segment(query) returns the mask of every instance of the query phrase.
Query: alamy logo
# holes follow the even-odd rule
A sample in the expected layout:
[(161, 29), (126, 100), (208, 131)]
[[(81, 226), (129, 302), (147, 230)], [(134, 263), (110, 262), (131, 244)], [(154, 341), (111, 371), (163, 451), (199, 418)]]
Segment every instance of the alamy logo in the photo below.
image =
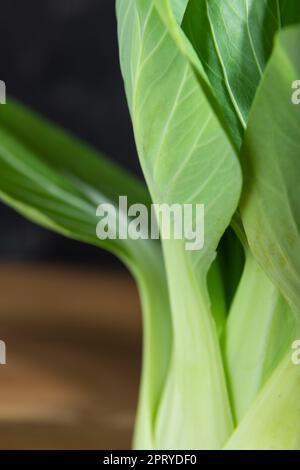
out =
[(100, 204), (97, 209), (96, 214), (101, 219), (97, 225), (96, 231), (97, 237), (101, 240), (114, 240), (118, 239), (125, 240), (129, 239), (134, 240), (160, 239), (168, 240), (172, 239), (185, 241), (185, 250), (190, 251), (202, 250), (204, 243), (204, 205), (202, 204), (152, 204), (150, 209), (143, 204), (134, 204), (128, 207), (127, 196), (119, 196), (119, 208), (109, 203)]
[(294, 105), (299, 105), (300, 103), (300, 80), (295, 80), (292, 84), (292, 89), (294, 90), (296, 90), (292, 93), (291, 100)]
[(0, 365), (5, 365), (6, 363), (6, 343), (4, 341), (0, 340)]
[(4, 81), (0, 80), (0, 104), (6, 104), (6, 86)]

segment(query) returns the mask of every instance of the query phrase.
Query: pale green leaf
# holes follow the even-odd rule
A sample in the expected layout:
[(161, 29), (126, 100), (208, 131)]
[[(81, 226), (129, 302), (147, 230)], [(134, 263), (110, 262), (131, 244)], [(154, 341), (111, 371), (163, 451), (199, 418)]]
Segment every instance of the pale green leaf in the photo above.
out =
[(188, 2), (188, 0), (171, 0), (171, 3), (174, 15), (179, 25), (180, 24), (181, 24)]
[(224, 337), (224, 353), (232, 403), (234, 407), (236, 421), (238, 424), (250, 408), (262, 386), (266, 383), (292, 343), (295, 326), (290, 308), (278, 290), (259, 266), (248, 251), (244, 272), (237, 290), (226, 326)]
[[(144, 240), (99, 240), (96, 235), (96, 227), (99, 220), (96, 216), (96, 208), (101, 202), (110, 203), (118, 210), (118, 197), (125, 194), (128, 198), (128, 204), (143, 203), (149, 206), (150, 199), (145, 188), (134, 178), (89, 147), (34, 113), (10, 100), (0, 111), (0, 198), (23, 215), (35, 222), (69, 237), (110, 250), (124, 261), (135, 277), (139, 286), (144, 316), (144, 347), (142, 381), (137, 421), (137, 426), (144, 438), (144, 446), (153, 446), (153, 419), (165, 379), (169, 360), (171, 336), (170, 316), (165, 273), (159, 245), (155, 242)], [(120, 223), (125, 223), (128, 214), (117, 213)]]
[(161, 448), (220, 448), (233, 428), (232, 424), (216, 328), (212, 320), (206, 284), (206, 276), (214, 258), (219, 240), (229, 223), (238, 203), (241, 181), (239, 165), (232, 147), (211, 105), (210, 98), (206, 93), (208, 86), (202, 67), (175, 19), (169, 1), (133, 0), (118, 0), (117, 5), (121, 65), (140, 159), (151, 194), (156, 203), (205, 204), (205, 248), (201, 251), (189, 253), (184, 249), (184, 241), (163, 241), (173, 316), (174, 338), (171, 368), (168, 382), (157, 420), (157, 446)]
[(290, 352), (277, 368), (272, 377), (260, 394), (246, 416), (230, 439), (225, 448), (227, 450), (300, 450), (300, 429), (299, 425), (300, 415), (299, 397), (300, 381), (300, 367), (292, 363)]
[(274, 52), (256, 97), (250, 117), (242, 154), (245, 183), (241, 205), (241, 211), (246, 232), (251, 249), (263, 268), (299, 315), (300, 309), (300, 194), (299, 190), (300, 168), (300, 106), (292, 103), (292, 83), (300, 77), (300, 60), (298, 52), (300, 37), (300, 27), (292, 27), (281, 33), (277, 39)]

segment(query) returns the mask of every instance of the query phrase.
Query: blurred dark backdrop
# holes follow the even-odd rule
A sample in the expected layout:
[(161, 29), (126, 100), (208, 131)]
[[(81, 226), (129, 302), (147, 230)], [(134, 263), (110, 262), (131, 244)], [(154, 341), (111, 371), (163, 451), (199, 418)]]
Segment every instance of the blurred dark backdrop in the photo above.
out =
[[(0, 79), (5, 81), (9, 94), (55, 121), (140, 176), (140, 172), (135, 149), (119, 66), (114, 0), (1, 0), (0, 19)], [(65, 239), (38, 227), (25, 220), (10, 209), (0, 203), (1, 228), (0, 233), (0, 260), (26, 260), (92, 264), (115, 263), (114, 258), (98, 249)]]

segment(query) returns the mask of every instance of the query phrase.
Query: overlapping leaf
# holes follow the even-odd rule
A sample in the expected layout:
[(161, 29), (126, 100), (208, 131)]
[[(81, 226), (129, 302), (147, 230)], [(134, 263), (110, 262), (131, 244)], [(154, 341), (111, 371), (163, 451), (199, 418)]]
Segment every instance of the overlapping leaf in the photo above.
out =
[[(143, 240), (124, 240), (116, 239), (99, 240), (96, 235), (96, 227), (99, 220), (96, 216), (96, 207), (102, 203), (111, 203), (116, 209), (118, 222), (125, 223), (128, 215), (118, 213), (118, 197), (125, 194), (128, 198), (128, 204), (139, 203), (150, 204), (150, 198), (146, 189), (138, 181), (87, 146), (55, 126), (10, 100), (0, 111), (0, 198), (13, 207), (22, 214), (35, 222), (69, 237), (110, 250), (124, 261), (136, 277), (142, 301), (145, 327), (143, 369), (137, 425), (144, 437), (145, 446), (153, 446), (152, 427), (153, 417), (166, 376), (166, 371), (169, 361), (171, 334), (169, 307), (164, 267), (159, 246), (154, 242)], [(156, 295), (157, 290), (161, 290), (160, 296)]]
[(175, 17), (179, 25), (182, 22), (184, 15), (188, 2), (188, 0), (171, 0), (171, 4), (173, 11)]
[(300, 32), (299, 27), (292, 27), (280, 34), (272, 57), (254, 103), (249, 122), (242, 153), (245, 182), (241, 207), (243, 221), (251, 249), (259, 262), (297, 312), (300, 312), (300, 195), (299, 189), (300, 169), (300, 107), (292, 103), (292, 84), (300, 75), (300, 62), (298, 51)]
[[(161, 407), (157, 425), (158, 441), (160, 446), (219, 448), (232, 430), (232, 425), (217, 336), (211, 317), (205, 283), (208, 270), (214, 258), (217, 245), (238, 203), (241, 181), (240, 169), (233, 149), (213, 110), (210, 101), (202, 87), (207, 81), (201, 65), (176, 21), (169, 1), (135, 0), (118, 0), (117, 5), (121, 64), (139, 155), (150, 191), (155, 202), (162, 203), (194, 204), (201, 203), (205, 205), (205, 249), (190, 256), (184, 251), (184, 242), (164, 241), (164, 248), (173, 313), (174, 336), (173, 357), (168, 383)], [(208, 389), (213, 390), (213, 394), (208, 394)], [(167, 433), (165, 426), (173, 432)]]
[(96, 232), (97, 219), (96, 208), (101, 203), (110, 201), (117, 206), (119, 195), (128, 195), (129, 205), (137, 201), (149, 205), (150, 199), (146, 191), (141, 184), (125, 172), (121, 171), (107, 159), (69, 135), (11, 100), (0, 109), (0, 140), (1, 192), (4, 199), (22, 213), (39, 223), (72, 237), (100, 246), (105, 246), (125, 259), (136, 259), (134, 252), (136, 248), (129, 241), (111, 240), (101, 241), (97, 239)]
[(225, 115), (235, 141), (240, 147), (243, 131), (246, 127), (249, 113), (255, 93), (272, 50), (274, 35), (278, 29), (292, 23), (300, 22), (300, 9), (298, 0), (241, 0), (233, 2), (232, 0), (190, 0), (183, 23), (183, 28), (200, 57), (218, 100)]
[[(300, 62), (297, 48), (300, 40), (300, 27), (292, 27), (282, 32), (276, 40), (275, 48), (256, 96), (250, 116), (242, 153), (245, 185), (241, 205), (241, 213), (251, 250), (263, 269), (288, 301), (294, 313), (295, 324), (289, 344), (298, 338), (300, 319), (299, 311), (300, 266), (299, 262), (300, 244), (299, 180), (300, 174), (299, 158), (300, 148), (300, 107), (292, 103), (292, 85), (300, 73)], [(227, 445), (228, 449), (299, 449), (300, 443), (299, 425), (300, 413), (298, 402), (300, 383), (300, 370), (292, 361), (292, 351), (288, 345), (286, 356), (281, 365), (277, 367)], [(281, 313), (283, 321), (275, 351), (280, 351), (280, 343), (286, 339), (285, 329), (289, 320), (288, 312), (281, 308)]]

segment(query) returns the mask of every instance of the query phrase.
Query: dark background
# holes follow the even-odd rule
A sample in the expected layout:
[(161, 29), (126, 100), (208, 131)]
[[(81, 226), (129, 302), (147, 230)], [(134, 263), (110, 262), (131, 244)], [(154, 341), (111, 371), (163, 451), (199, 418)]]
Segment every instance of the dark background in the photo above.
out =
[[(115, 11), (115, 0), (1, 0), (0, 15), (0, 79), (6, 81), (7, 93), (40, 112), (106, 154), (111, 158), (140, 176), (140, 171), (136, 154), (119, 65)], [(99, 249), (69, 240), (38, 227), (27, 221), (0, 202), (0, 261), (44, 261), (56, 263), (105, 264), (117, 263), (113, 257)]]

